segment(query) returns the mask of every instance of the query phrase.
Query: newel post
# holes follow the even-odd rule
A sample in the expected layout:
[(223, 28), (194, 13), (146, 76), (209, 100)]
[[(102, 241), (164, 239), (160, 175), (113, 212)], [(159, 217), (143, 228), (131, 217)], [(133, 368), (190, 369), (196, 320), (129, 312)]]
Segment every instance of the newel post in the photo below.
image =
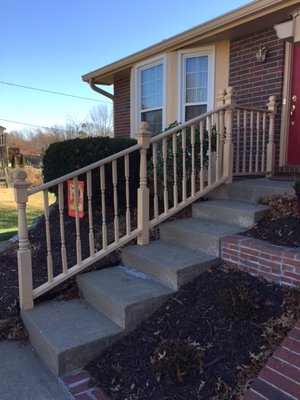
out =
[(138, 143), (141, 145), (140, 154), (140, 185), (138, 190), (137, 207), (137, 222), (138, 228), (141, 232), (136, 240), (139, 245), (144, 245), (149, 243), (149, 194), (150, 192), (147, 186), (147, 151), (150, 145), (150, 139), (152, 135), (148, 130), (148, 123), (142, 122), (140, 125), (140, 132), (136, 135)]
[(29, 246), (26, 211), (26, 204), (28, 200), (28, 193), (27, 191), (30, 185), (26, 180), (27, 173), (23, 170), (16, 170), (14, 174), (14, 179), (13, 183), (15, 202), (17, 203), (18, 217), (18, 227), (19, 247), (17, 255), (18, 261), (18, 271), (20, 308), (23, 310), (34, 308), (33, 298), (32, 267), (31, 251)]
[(277, 111), (277, 107), (276, 96), (270, 96), (269, 98), (269, 102), (266, 104), (270, 113), (269, 114), (270, 121), (269, 124), (269, 135), (267, 147), (266, 169), (268, 173), (268, 176), (273, 176), (275, 172), (275, 144), (274, 140), (275, 130), (275, 116)]
[(227, 183), (231, 183), (233, 176), (233, 159), (234, 149), (232, 133), (233, 125), (233, 112), (235, 105), (235, 97), (233, 93), (233, 88), (229, 87), (226, 89), (226, 93), (224, 97), (225, 101), (225, 105), (229, 106), (226, 111), (225, 118), (226, 134), (224, 146), (223, 170), (224, 177), (227, 177)]

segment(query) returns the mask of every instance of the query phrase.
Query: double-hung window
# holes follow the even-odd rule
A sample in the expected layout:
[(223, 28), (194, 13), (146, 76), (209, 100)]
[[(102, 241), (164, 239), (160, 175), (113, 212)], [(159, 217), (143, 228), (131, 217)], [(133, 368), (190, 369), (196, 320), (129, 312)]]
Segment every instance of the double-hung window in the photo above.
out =
[(137, 68), (137, 74), (138, 82), (137, 80), (138, 98), (138, 109), (137, 122), (147, 122), (149, 125), (149, 131), (155, 134), (162, 132), (164, 125), (164, 61), (161, 59), (154, 63), (142, 65)]
[(213, 52), (209, 51), (205, 52), (182, 53), (181, 68), (181, 98), (182, 102), (181, 109), (182, 109), (181, 118), (184, 122), (208, 111), (213, 105), (213, 87), (214, 71)]

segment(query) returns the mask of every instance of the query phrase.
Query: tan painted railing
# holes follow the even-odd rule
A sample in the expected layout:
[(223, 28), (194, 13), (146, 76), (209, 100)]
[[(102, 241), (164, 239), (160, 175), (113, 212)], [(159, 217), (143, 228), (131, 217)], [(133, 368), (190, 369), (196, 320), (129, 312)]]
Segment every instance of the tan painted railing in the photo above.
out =
[[(218, 99), (219, 106), (214, 110), (206, 113), (187, 122), (176, 126), (154, 137), (147, 131), (148, 125), (142, 122), (137, 138), (137, 144), (112, 156), (35, 188), (30, 190), (30, 184), (26, 182), (26, 173), (22, 170), (16, 171), (13, 185), (15, 189), (15, 198), (18, 209), (18, 228), (19, 242), (18, 259), (20, 306), (23, 310), (33, 308), (35, 299), (77, 273), (134, 239), (141, 245), (149, 244), (149, 230), (196, 200), (205, 195), (222, 183), (232, 181), (234, 148), (233, 144), (234, 98), (232, 89), (228, 88), (226, 92), (222, 91)], [(35, 283), (33, 273), (35, 269), (45, 267), (33, 265), (27, 226), (26, 209), (27, 197), (43, 191), (44, 205), (45, 237), (45, 265), (47, 272), (47, 281)], [(66, 236), (66, 225), (70, 223), (70, 219), (66, 218), (66, 187), (68, 179), (73, 181), (75, 197), (74, 238)], [(78, 186), (79, 179), (84, 179), (86, 183), (87, 204), (86, 213), (88, 232), (82, 233), (79, 211)], [(140, 152), (139, 161), (139, 186), (137, 190), (137, 205), (135, 210), (131, 202), (132, 194), (130, 170), (130, 160), (136, 153)], [(60, 266), (54, 265), (53, 256), (52, 241), (53, 235), (59, 235), (60, 248), (59, 250)], [(49, 191), (54, 191), (57, 196), (56, 206), (57, 220), (53, 222), (49, 205)], [(95, 174), (99, 174), (98, 185), (98, 207), (94, 209), (92, 178)], [(76, 253), (75, 261), (71, 263), (67, 248), (71, 241), (71, 252)], [(106, 175), (107, 168), (111, 173), (111, 181), (107, 182)], [(88, 237), (86, 249), (83, 245), (83, 234)], [(120, 191), (118, 179), (124, 182), (125, 187)], [(123, 165), (123, 176), (120, 177), (119, 165)], [(111, 199), (105, 194), (110, 187)], [(97, 211), (100, 216), (95, 223)], [(113, 234), (108, 234), (108, 227)]]
[(274, 174), (275, 149), (274, 136), (274, 122), (277, 106), (275, 96), (271, 96), (267, 104), (268, 108), (267, 110), (245, 107), (236, 107), (234, 110), (234, 118), (235, 126), (233, 134), (235, 138), (234, 143), (234, 175), (259, 175)]

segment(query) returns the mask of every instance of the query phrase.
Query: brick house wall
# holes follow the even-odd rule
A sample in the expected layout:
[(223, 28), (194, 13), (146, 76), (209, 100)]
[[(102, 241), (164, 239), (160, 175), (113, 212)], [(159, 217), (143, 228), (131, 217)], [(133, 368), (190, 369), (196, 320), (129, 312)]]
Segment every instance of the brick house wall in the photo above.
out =
[[(236, 96), (237, 105), (258, 107), (266, 109), (266, 104), (270, 95), (275, 95), (278, 103), (278, 109), (275, 121), (276, 165), (279, 160), (279, 154), (281, 109), (284, 73), (284, 67), (285, 45), (283, 41), (279, 41), (273, 28), (269, 28), (262, 31), (253, 33), (239, 38), (232, 41), (230, 47), (229, 86), (234, 87)], [(255, 54), (258, 49), (260, 44), (264, 45), (268, 50), (267, 60), (263, 63), (257, 63)]]
[(117, 81), (114, 84), (114, 137), (118, 138), (123, 137), (130, 137), (130, 76)]

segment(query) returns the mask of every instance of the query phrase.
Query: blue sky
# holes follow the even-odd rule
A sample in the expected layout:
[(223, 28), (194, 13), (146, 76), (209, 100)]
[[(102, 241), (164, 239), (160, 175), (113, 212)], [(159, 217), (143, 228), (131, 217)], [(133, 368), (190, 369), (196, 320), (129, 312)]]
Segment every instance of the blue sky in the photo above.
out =
[(250, 1), (236, 0), (225, 1), (189, 0), (152, 0), (148, 2), (133, 0), (122, 1), (109, 0), (0, 0), (1, 28), (0, 55), (0, 82), (5, 82), (86, 97), (105, 102), (101, 103), (24, 89), (0, 83), (0, 125), (6, 127), (8, 131), (15, 129), (20, 130), (29, 129), (24, 125), (7, 122), (2, 119), (43, 126), (64, 125), (68, 120), (83, 121), (91, 108), (99, 104), (107, 104), (108, 99), (95, 93), (81, 79), (82, 75), (142, 49), (183, 31), (248, 3)]

